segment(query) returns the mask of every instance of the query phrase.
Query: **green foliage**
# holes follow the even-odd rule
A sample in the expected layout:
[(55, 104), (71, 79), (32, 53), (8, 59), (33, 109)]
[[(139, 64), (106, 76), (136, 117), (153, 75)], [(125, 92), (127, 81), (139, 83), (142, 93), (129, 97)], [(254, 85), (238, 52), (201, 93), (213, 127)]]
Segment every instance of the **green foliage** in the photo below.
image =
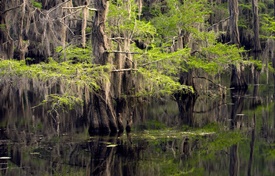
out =
[(3, 60), (0, 63), (0, 75), (6, 75), (24, 77), (33, 78), (37, 78), (42, 81), (55, 80), (59, 79), (65, 83), (73, 85), (78, 85), (83, 87), (86, 86), (92, 90), (96, 90), (100, 88), (100, 82), (108, 80), (108, 70), (110, 70), (110, 65), (105, 65), (103, 66), (86, 63), (82, 63), (72, 64), (68, 61), (59, 63), (54, 60), (50, 58), (48, 63), (44, 63), (29, 65), (31, 66), (25, 64), (25, 61)]
[[(208, 1), (186, 1), (182, 4), (176, 0), (171, 1), (167, 1), (168, 10), (167, 11), (152, 19), (152, 24), (156, 27), (158, 35), (155, 39), (156, 43), (154, 48), (146, 53), (149, 55), (141, 58), (148, 62), (148, 60), (154, 63), (146, 67), (148, 70), (157, 69), (158, 72), (170, 77), (175, 78), (180, 71), (185, 71), (196, 68), (201, 69), (212, 75), (228, 70), (230, 70), (230, 64), (239, 64), (243, 59), (241, 55), (244, 50), (232, 45), (223, 44), (216, 41), (217, 33), (201, 30), (208, 27), (205, 21), (211, 12), (208, 6)], [(196, 44), (198, 49), (194, 51), (194, 50), (187, 42), (185, 48), (179, 49), (175, 52), (169, 52), (172, 43), (172, 39), (177, 36), (184, 37), (184, 35), (192, 37), (191, 44)], [(161, 50), (157, 46), (161, 44)]]
[[(107, 33), (117, 36), (125, 35), (123, 37), (135, 40), (145, 41), (150, 43), (150, 50), (143, 51), (139, 49), (132, 44), (129, 50), (143, 54), (139, 55), (135, 55), (134, 60), (136, 61), (138, 69), (138, 75), (142, 75), (142, 89), (136, 94), (139, 96), (172, 94), (178, 91), (194, 91), (190, 86), (182, 85), (178, 82), (178, 74), (195, 68), (204, 70), (206, 72), (213, 75), (229, 70), (231, 64), (238, 64), (244, 60), (241, 55), (244, 50), (232, 45), (217, 43), (217, 34), (205, 30), (209, 25), (205, 22), (211, 13), (208, 1), (204, 0), (194, 0), (181, 2), (177, 0), (166, 1), (153, 4), (153, 17), (149, 22), (138, 19), (138, 7), (135, 1), (123, 1), (111, 1), (108, 15), (107, 26)], [(171, 52), (172, 43), (175, 43), (178, 38), (190, 38), (184, 44), (184, 48), (177, 48), (176, 51)], [(197, 50), (194, 51), (194, 45), (196, 45)], [(113, 42), (114, 51), (116, 43)]]
[(275, 158), (275, 144), (272, 145), (268, 147), (265, 147), (264, 150), (264, 152), (266, 156), (268, 159), (269, 160), (274, 160)]
[(165, 129), (166, 125), (163, 123), (156, 120), (147, 120), (145, 125), (147, 126), (144, 128), (148, 129), (152, 129), (155, 130), (153, 129), (158, 130)]
[(31, 0), (32, 5), (37, 8), (40, 9), (42, 9), (42, 3), (40, 2), (34, 1), (36, 0)]
[(81, 98), (74, 96), (69, 95), (66, 93), (61, 95), (55, 94), (51, 94), (45, 97), (47, 98), (41, 102), (43, 103), (39, 104), (42, 105), (50, 104), (51, 108), (50, 111), (56, 111), (61, 110), (63, 111), (70, 110), (74, 109), (77, 105), (83, 105), (83, 102)]
[(191, 67), (192, 68), (201, 68), (207, 72), (208, 73), (213, 75), (223, 71), (230, 70), (229, 68), (230, 64), (235, 64), (235, 65), (241, 62), (243, 62), (243, 59), (241, 55), (242, 52), (245, 52), (245, 50), (237, 48), (236, 46), (232, 45), (228, 45), (220, 43), (215, 43), (213, 44), (202, 48), (202, 51), (197, 53), (196, 57), (193, 57), (188, 63)]
[[(125, 39), (113, 40), (110, 50), (116, 50), (118, 42), (123, 50), (141, 53), (140, 55), (134, 55), (133, 62), (137, 70), (136, 74), (137, 78), (141, 76), (140, 81), (142, 82), (139, 86), (140, 90), (135, 91), (137, 96), (170, 95), (176, 92), (194, 92), (193, 88), (187, 85), (181, 85), (179, 82), (179, 73), (188, 71), (192, 69), (199, 69), (213, 75), (229, 70), (231, 64), (238, 64), (244, 60), (241, 55), (244, 50), (232, 45), (228, 45), (216, 42), (217, 34), (207, 31), (208, 25), (206, 22), (211, 12), (208, 0), (188, 0), (181, 1), (175, 0), (163, 1), (158, 4), (157, 2), (153, 4), (153, 18), (147, 21), (143, 18), (140, 19), (138, 14), (139, 8), (135, 0), (123, 1), (125, 0), (111, 0), (107, 17), (105, 34), (111, 38), (121, 37)], [(57, 47), (55, 51), (60, 54), (58, 62), (50, 58), (49, 63), (42, 63), (28, 66), (22, 61), (17, 62), (13, 61), (3, 61), (0, 65), (0, 74), (8, 74), (12, 76), (18, 76), (36, 78), (42, 81), (53, 80), (58, 80), (67, 87), (66, 91), (69, 91), (71, 86), (88, 87), (91, 91), (100, 89), (103, 82), (109, 81), (109, 76), (112, 66), (110, 65), (101, 66), (92, 64), (92, 49), (90, 45), (86, 48), (81, 48), (71, 45), (67, 48)], [(150, 44), (150, 49), (146, 50), (140, 50), (133, 43), (137, 40), (144, 41)], [(59, 97), (51, 97), (50, 102), (58, 102), (62, 106), (68, 106), (65, 101)], [(183, 39), (181, 47), (173, 48), (179, 39)], [(70, 100), (70, 96), (76, 96), (71, 92), (65, 92), (66, 99)], [(37, 6), (36, 1), (32, 0), (32, 5)], [(127, 46), (122, 45), (124, 41)], [(131, 42), (132, 46), (128, 46)]]
[[(261, 70), (264, 66), (263, 67), (264, 63), (262, 61), (258, 60), (250, 60), (250, 63), (255, 65), (255, 66), (257, 70), (257, 71), (261, 71)], [(272, 65), (272, 62), (270, 62), (266, 65), (268, 69), (268, 71), (271, 71), (269, 72), (274, 73), (275, 70), (274, 69)]]
[(0, 24), (0, 30), (5, 30), (6, 28), (6, 24)]
[(137, 71), (145, 78), (143, 81), (144, 88), (138, 93), (137, 92), (137, 96), (142, 96), (163, 95), (172, 94), (178, 91), (184, 91), (188, 92), (189, 91), (193, 93), (194, 91), (192, 87), (190, 86), (182, 85), (177, 81), (173, 80), (171, 77), (167, 76), (156, 70), (150, 70), (142, 68), (141, 68)]
[(54, 84), (62, 84), (65, 88), (64, 93), (59, 95), (53, 94), (48, 96), (41, 104), (42, 105), (51, 103), (51, 109), (57, 110), (74, 109), (72, 108), (78, 104), (81, 104), (82, 97), (79, 97), (76, 92), (73, 91), (72, 87), (76, 87), (79, 89), (87, 89), (90, 91), (95, 91), (101, 88), (101, 84), (104, 82), (109, 81), (109, 76), (110, 66), (106, 65), (102, 66), (89, 63), (78, 63), (72, 64), (71, 61), (66, 61), (58, 63), (54, 60), (50, 58), (48, 63), (43, 63), (30, 65), (26, 65), (25, 61), (7, 60), (2, 60), (0, 63), (0, 75), (7, 75), (11, 77), (26, 77), (32, 79), (37, 79), (38, 81), (45, 82), (49, 81)]
[(206, 145), (205, 143), (205, 152), (209, 154), (210, 154), (210, 151), (213, 155), (216, 151), (220, 151), (225, 149), (233, 145), (238, 143), (239, 142), (244, 138), (240, 132), (238, 131), (234, 131), (230, 132), (226, 131), (225, 132), (219, 133), (213, 141), (208, 141)]
[(73, 46), (75, 45), (71, 45), (63, 49), (62, 45), (56, 48), (56, 52), (60, 53), (61, 54), (60, 59), (62, 61), (67, 60), (73, 63), (91, 63), (92, 61), (92, 50), (91, 46), (87, 46), (86, 48), (79, 47)]
[(274, 17), (271, 17), (267, 15), (262, 15), (261, 28), (262, 33), (261, 34), (261, 38), (270, 38), (274, 39), (275, 38), (274, 34), (275, 30), (275, 24)]
[(159, 35), (165, 36), (171, 39), (171, 37), (176, 36), (178, 35), (181, 30), (183, 30), (186, 32), (193, 32), (197, 31), (198, 32), (197, 26), (196, 24), (204, 23), (205, 21), (205, 17), (209, 15), (210, 13), (210, 9), (208, 8), (207, 1), (203, 0), (199, 0), (199, 1), (196, 0), (186, 1), (182, 4), (177, 0), (171, 0), (167, 1), (168, 10), (169, 9), (167, 13), (159, 15), (159, 16), (153, 19), (153, 23), (156, 27)]
[(138, 8), (137, 5), (134, 0), (130, 0), (125, 2), (121, 1), (112, 1), (112, 3), (110, 3), (108, 16), (107, 27), (107, 32), (112, 34), (116, 36), (120, 36), (122, 32), (123, 33), (129, 37), (132, 37), (128, 39), (130, 39), (133, 37), (138, 38), (143, 37), (152, 38), (156, 34), (156, 30), (153, 25), (149, 22), (143, 21), (137, 19), (138, 12)]

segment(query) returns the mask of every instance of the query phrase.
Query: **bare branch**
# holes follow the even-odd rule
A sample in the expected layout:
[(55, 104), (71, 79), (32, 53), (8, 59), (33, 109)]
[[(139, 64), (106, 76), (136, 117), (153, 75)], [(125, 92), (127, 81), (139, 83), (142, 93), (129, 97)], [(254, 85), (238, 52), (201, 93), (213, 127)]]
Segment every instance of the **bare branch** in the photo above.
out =
[(82, 10), (80, 9), (77, 10), (71, 13), (64, 16), (64, 17), (58, 19), (63, 19), (67, 17), (80, 11)]
[(73, 31), (69, 28), (69, 26), (62, 21), (60, 20), (59, 22), (63, 24), (73, 35), (75, 35)]
[(112, 37), (114, 38), (109, 38), (107, 39), (113, 40), (117, 40), (121, 39), (122, 40), (126, 40), (128, 38), (120, 37)]
[(213, 27), (217, 25), (230, 19), (230, 17), (226, 17), (228, 18), (223, 19), (218, 22), (213, 24), (212, 26), (208, 27), (208, 31), (213, 29)]
[(50, 9), (49, 10), (48, 14), (55, 10), (62, 5), (70, 1), (71, 0), (67, 0), (67, 1), (61, 3), (54, 7)]
[(141, 54), (143, 53), (135, 52), (121, 51), (105, 51), (105, 53), (119, 53), (132, 54)]
[(193, 79), (196, 78), (200, 79), (204, 79), (210, 82), (219, 87), (223, 89), (228, 89), (226, 87), (221, 85), (214, 82), (210, 79), (205, 77), (193, 77)]
[(119, 69), (113, 70), (110, 72), (119, 72), (132, 71), (138, 71), (138, 69), (129, 68), (127, 69)]
[(75, 9), (84, 8), (88, 8), (88, 10), (95, 11), (96, 11), (98, 10), (94, 8), (90, 8), (86, 6), (78, 6), (76, 7), (61, 7), (64, 9)]
[(23, 3), (15, 7), (13, 7), (2, 12), (0, 12), (2, 14), (4, 14), (8, 12), (9, 11), (14, 10), (21, 7), (23, 4)]

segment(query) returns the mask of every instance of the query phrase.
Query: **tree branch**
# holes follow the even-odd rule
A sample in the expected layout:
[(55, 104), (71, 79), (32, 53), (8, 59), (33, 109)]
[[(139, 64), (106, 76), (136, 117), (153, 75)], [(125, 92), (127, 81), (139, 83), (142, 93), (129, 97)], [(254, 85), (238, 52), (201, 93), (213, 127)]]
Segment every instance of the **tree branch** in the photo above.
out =
[(18, 8), (22, 6), (23, 4), (23, 3), (15, 7), (13, 7), (2, 12), (0, 12), (2, 14), (8, 13), (7, 12)]
[(76, 9), (83, 8), (87, 8), (92, 11), (98, 11), (98, 10), (94, 8), (90, 8), (86, 6), (80, 6), (76, 7), (61, 7), (64, 9)]
[(127, 69), (119, 69), (113, 70), (110, 72), (119, 72), (132, 71), (138, 71), (138, 69), (129, 68)]
[(218, 25), (218, 24), (226, 21), (230, 19), (230, 17), (226, 17), (228, 18), (223, 19), (218, 22), (213, 24), (212, 26), (208, 27), (208, 31), (212, 30), (214, 26)]
[(164, 60), (165, 59), (160, 59), (158, 60), (146, 63), (141, 65), (141, 67), (143, 67), (147, 65), (148, 65), (159, 62)]
[[(66, 0), (68, 1), (63, 2), (52, 8), (48, 10), (50, 12), (48, 14), (55, 10), (56, 9), (60, 6), (70, 1), (71, 0)], [(63, 8), (63, 7), (62, 6), (62, 8)]]
[(121, 51), (107, 51), (106, 49), (105, 53), (119, 53), (132, 54), (141, 54), (143, 53), (135, 52)]
[(214, 109), (224, 105), (227, 105), (229, 103), (221, 103), (217, 105), (209, 108), (209, 109), (202, 111), (193, 111), (193, 113), (201, 114), (202, 113), (206, 113), (211, 111), (214, 110)]
[(210, 82), (219, 87), (223, 89), (228, 89), (226, 87), (221, 85), (214, 82), (208, 78), (204, 77), (193, 77), (193, 79), (196, 78), (200, 79), (204, 79)]

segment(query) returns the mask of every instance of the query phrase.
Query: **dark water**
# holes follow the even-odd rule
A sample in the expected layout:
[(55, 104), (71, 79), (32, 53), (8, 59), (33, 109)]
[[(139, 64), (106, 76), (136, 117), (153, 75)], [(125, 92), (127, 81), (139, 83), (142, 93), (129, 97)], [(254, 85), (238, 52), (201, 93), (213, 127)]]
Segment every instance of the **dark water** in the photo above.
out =
[(136, 117), (133, 131), (129, 134), (125, 133), (113, 136), (96, 136), (90, 137), (85, 123), (74, 124), (69, 118), (61, 123), (68, 123), (60, 129), (60, 137), (57, 136), (56, 127), (53, 120), (35, 117), (30, 114), (23, 116), (10, 116), (8, 112), (3, 113), (5, 104), (3, 103), (1, 111), (5, 116), (0, 118), (0, 175), (43, 175), (70, 175), (74, 176), (87, 175), (118, 176), (123, 175), (132, 176), (205, 175), (217, 176), (226, 175), (257, 175), (262, 176), (275, 175), (275, 137), (274, 88), (269, 86), (250, 86), (248, 92), (229, 92), (224, 97), (214, 96), (210, 93), (198, 98), (191, 114), (192, 122), (190, 126), (184, 125), (178, 114), (176, 102), (153, 104), (148, 108), (146, 120)]

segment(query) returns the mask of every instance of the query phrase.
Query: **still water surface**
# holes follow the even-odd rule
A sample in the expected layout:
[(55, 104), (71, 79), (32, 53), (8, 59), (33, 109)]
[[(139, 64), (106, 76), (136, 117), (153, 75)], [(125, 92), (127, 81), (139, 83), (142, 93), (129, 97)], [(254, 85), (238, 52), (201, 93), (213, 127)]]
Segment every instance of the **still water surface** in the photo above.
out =
[(69, 175), (76, 176), (80, 175), (127, 176), (207, 175), (212, 176), (231, 175), (249, 175), (260, 176), (275, 175), (275, 137), (274, 88), (267, 86), (251, 86), (247, 92), (230, 92), (224, 97), (198, 97), (192, 113), (192, 123), (188, 126), (183, 124), (177, 113), (177, 106), (174, 102), (163, 104), (152, 104), (147, 113), (148, 117), (145, 121), (136, 117), (134, 128), (130, 134), (125, 133), (113, 136), (89, 136), (87, 127), (82, 125), (69, 124), (58, 137), (54, 131), (51, 124), (46, 124), (30, 115), (22, 117), (0, 117), (0, 175), (6, 176), (53, 175)]

